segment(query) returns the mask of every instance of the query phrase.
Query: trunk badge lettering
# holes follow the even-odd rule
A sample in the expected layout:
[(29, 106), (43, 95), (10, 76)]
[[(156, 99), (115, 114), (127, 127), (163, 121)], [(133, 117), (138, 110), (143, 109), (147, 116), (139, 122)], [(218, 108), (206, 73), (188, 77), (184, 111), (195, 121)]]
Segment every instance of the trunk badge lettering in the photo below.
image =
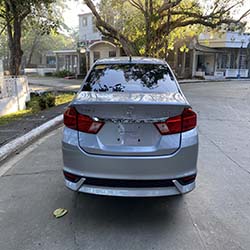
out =
[(128, 117), (132, 117), (132, 115), (134, 112), (134, 107), (133, 106), (129, 106), (127, 110), (126, 114)]

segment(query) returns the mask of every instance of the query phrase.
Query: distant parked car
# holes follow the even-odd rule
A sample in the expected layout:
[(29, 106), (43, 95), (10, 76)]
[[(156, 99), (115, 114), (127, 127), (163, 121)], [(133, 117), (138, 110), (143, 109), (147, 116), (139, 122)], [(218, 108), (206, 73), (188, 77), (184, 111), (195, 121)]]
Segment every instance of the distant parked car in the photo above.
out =
[(197, 170), (198, 138), (196, 123), (197, 117), (181, 91), (176, 79), (167, 63), (158, 59), (148, 58), (131, 58), (123, 57), (119, 58), (100, 59), (91, 68), (82, 85), (81, 89), (64, 114), (63, 150), (64, 172), (66, 186), (75, 191), (101, 195), (143, 197), (176, 195), (186, 193), (194, 189)]

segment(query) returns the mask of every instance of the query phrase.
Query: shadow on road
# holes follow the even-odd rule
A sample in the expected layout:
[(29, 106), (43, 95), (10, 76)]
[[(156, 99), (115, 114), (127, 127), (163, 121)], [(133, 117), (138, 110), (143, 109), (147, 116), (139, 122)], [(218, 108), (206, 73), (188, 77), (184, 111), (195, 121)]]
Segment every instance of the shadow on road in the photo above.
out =
[(114, 197), (98, 196), (82, 194), (75, 194), (75, 206), (74, 210), (78, 223), (86, 223), (87, 220), (91, 224), (99, 224), (112, 223), (112, 226), (118, 227), (121, 226), (133, 227), (140, 224), (140, 225), (153, 227), (167, 221), (172, 221), (176, 219), (178, 220), (179, 213), (178, 212), (184, 208), (184, 200), (183, 196), (166, 197), (156, 198), (124, 198)]

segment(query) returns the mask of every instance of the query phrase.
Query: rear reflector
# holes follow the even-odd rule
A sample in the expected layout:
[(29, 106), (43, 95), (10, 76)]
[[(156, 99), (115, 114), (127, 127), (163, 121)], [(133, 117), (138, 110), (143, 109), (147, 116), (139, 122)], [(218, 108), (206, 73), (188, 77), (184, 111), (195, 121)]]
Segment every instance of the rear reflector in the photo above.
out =
[(196, 177), (196, 175), (190, 175), (192, 176), (188, 176), (181, 178), (177, 179), (178, 182), (183, 185), (187, 185), (190, 184), (195, 181)]
[(65, 126), (75, 130), (87, 133), (96, 134), (97, 134), (104, 124), (103, 122), (96, 121), (91, 118), (91, 117), (83, 115), (78, 113), (74, 107), (70, 107), (65, 111), (64, 116), (64, 122)]
[(65, 171), (63, 171), (64, 175), (67, 180), (75, 183), (79, 181), (81, 178), (81, 177)]
[(196, 113), (189, 108), (188, 109), (184, 109), (183, 113), (181, 115), (169, 118), (165, 122), (161, 122), (155, 123), (154, 124), (158, 130), (162, 135), (174, 134), (184, 132), (192, 129), (196, 127), (197, 119)]

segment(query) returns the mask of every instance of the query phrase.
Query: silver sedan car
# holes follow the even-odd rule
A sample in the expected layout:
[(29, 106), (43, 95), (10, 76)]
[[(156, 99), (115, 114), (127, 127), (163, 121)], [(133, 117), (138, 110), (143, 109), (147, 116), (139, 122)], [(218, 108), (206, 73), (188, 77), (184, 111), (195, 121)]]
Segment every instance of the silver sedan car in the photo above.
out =
[(119, 58), (100, 59), (96, 61), (88, 73), (77, 95), (71, 103), (64, 114), (64, 127), (62, 147), (64, 167), (63, 169), (66, 186), (74, 191), (102, 195), (133, 197), (167, 196), (187, 193), (194, 189), (197, 171), (198, 137), (196, 125), (197, 121), (197, 116), (184, 96), (175, 77), (168, 64), (164, 61), (152, 58), (123, 57)]

